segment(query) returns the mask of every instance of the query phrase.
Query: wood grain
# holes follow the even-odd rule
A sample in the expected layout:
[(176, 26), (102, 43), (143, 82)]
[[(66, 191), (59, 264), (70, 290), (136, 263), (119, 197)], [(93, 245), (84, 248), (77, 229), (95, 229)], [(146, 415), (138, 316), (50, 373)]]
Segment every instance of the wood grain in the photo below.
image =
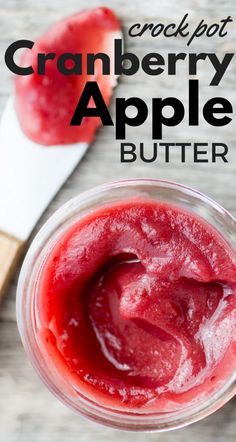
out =
[[(185, 429), (165, 434), (138, 435), (123, 433), (97, 425), (71, 412), (49, 393), (37, 376), (27, 360), (22, 347), (15, 321), (15, 296), (18, 271), (4, 301), (0, 315), (0, 442), (92, 442), (95, 438), (97, 442), (119, 441), (126, 442), (200, 442), (236, 442), (236, 402), (233, 400), (213, 415)], [(185, 123), (172, 130), (165, 131), (164, 141), (223, 141), (229, 144), (229, 164), (214, 163), (194, 164), (189, 154), (185, 165), (180, 163), (177, 150), (173, 155), (169, 164), (164, 164), (160, 157), (157, 163), (145, 164), (140, 161), (130, 164), (120, 164), (119, 143), (115, 140), (113, 127), (99, 130), (97, 138), (81, 163), (58, 194), (36, 227), (30, 240), (34, 237), (40, 227), (59, 206), (82, 191), (114, 179), (145, 177), (170, 179), (193, 187), (207, 194), (224, 206), (236, 217), (236, 136), (235, 123), (220, 129), (213, 128), (201, 120), (200, 129), (192, 127), (190, 131)], [(0, 70), (1, 74), (0, 91), (0, 108), (1, 112), (13, 85), (12, 77), (4, 65), (4, 51), (9, 44), (18, 39), (26, 38), (33, 39), (57, 19), (88, 6), (87, 0), (59, 0), (55, 1), (41, 0), (0, 0)], [(148, 0), (102, 0), (103, 4), (113, 7), (122, 21), (125, 35), (129, 26), (134, 23), (156, 22), (161, 21), (168, 23), (181, 19), (187, 11), (190, 15), (190, 23), (195, 26), (203, 17), (211, 22), (231, 15), (236, 18), (236, 4), (234, 0), (216, 0), (212, 2), (205, 0), (166, 0), (162, 1)], [(115, 92), (115, 97), (141, 96), (150, 103), (152, 96), (167, 97), (171, 93), (183, 99), (187, 110), (188, 102), (186, 80), (186, 67), (184, 63), (179, 68), (177, 78), (171, 78), (164, 74), (159, 77), (149, 77), (141, 73), (131, 77), (122, 76)], [(211, 90), (208, 85), (212, 72), (208, 63), (202, 63), (199, 75), (201, 83), (201, 103), (216, 94), (228, 97), (236, 108), (236, 72), (235, 61), (221, 85), (216, 89)], [(186, 51), (180, 38), (152, 40), (146, 36), (140, 39), (130, 39), (126, 37), (126, 48), (141, 56), (154, 51), (165, 53)], [(235, 52), (236, 27), (234, 22), (230, 28), (230, 33), (227, 39), (199, 39), (192, 47), (192, 52), (216, 52), (222, 60), (224, 52)], [(129, 139), (134, 142), (143, 141), (151, 150), (151, 122), (149, 118), (146, 125), (138, 129), (134, 128), (129, 131)], [(102, 3), (97, 0), (90, 0), (89, 7), (97, 6)], [(111, 106), (112, 117), (115, 117), (114, 99)]]
[(18, 261), (23, 247), (23, 242), (3, 232), (0, 232), (0, 303), (2, 300), (4, 295), (11, 278), (14, 274), (16, 267)]

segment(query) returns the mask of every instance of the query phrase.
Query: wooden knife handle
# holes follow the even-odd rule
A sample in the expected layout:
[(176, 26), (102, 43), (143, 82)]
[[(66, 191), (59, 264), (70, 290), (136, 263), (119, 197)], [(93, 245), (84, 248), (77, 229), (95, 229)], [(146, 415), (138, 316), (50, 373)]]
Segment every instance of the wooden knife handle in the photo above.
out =
[(23, 248), (24, 242), (7, 234), (3, 232), (0, 232), (0, 303), (2, 299), (6, 290), (8, 283), (9, 283), (14, 271), (15, 271), (16, 265), (21, 254)]

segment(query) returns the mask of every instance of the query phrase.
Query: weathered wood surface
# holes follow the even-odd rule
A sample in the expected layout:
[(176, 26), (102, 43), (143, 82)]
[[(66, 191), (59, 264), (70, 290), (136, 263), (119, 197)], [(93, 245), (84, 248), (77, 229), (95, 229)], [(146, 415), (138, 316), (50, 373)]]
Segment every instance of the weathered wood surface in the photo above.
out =
[[(165, 434), (135, 435), (104, 428), (76, 415), (61, 404), (44, 387), (29, 364), (24, 353), (17, 330), (15, 318), (15, 295), (17, 278), (16, 274), (0, 312), (0, 442), (73, 442), (77, 440), (88, 442), (94, 440), (104, 442), (109, 440), (138, 441), (167, 441), (216, 442), (234, 442), (236, 438), (235, 400), (233, 400), (221, 410), (204, 420), (185, 429)], [(181, 125), (164, 136), (165, 141), (224, 141), (230, 146), (229, 164), (194, 164), (189, 156), (186, 164), (181, 164), (177, 152), (173, 157), (170, 164), (158, 163), (149, 164), (137, 163), (122, 165), (119, 160), (119, 143), (114, 140), (114, 128), (100, 129), (97, 138), (84, 159), (52, 203), (35, 229), (32, 238), (51, 213), (67, 200), (82, 191), (110, 180), (134, 177), (150, 177), (171, 179), (194, 187), (208, 194), (236, 215), (236, 198), (235, 183), (236, 161), (236, 136), (235, 123), (219, 131), (201, 122), (201, 129), (191, 128), (190, 132), (186, 125)], [(60, 0), (48, 2), (48, 0), (0, 0), (0, 68), (1, 72), (0, 91), (0, 111), (2, 112), (7, 97), (12, 88), (11, 76), (4, 64), (3, 54), (8, 44), (17, 39), (24, 38), (33, 39), (57, 19), (87, 6), (87, 0)], [(234, 1), (216, 0), (212, 2), (205, 0), (183, 0), (147, 1), (110, 0), (102, 3), (115, 8), (122, 21), (126, 30), (134, 22), (143, 22), (176, 21), (189, 11), (192, 24), (197, 24), (203, 17), (209, 20), (218, 20), (229, 15), (235, 16), (236, 6)], [(186, 66), (184, 62), (179, 68), (179, 74), (175, 79), (167, 76), (151, 77), (140, 73), (133, 77), (122, 77), (115, 94), (121, 97), (135, 95), (150, 99), (154, 96), (168, 97), (171, 90), (187, 101), (187, 82), (185, 78)], [(140, 39), (126, 39), (127, 48), (136, 52), (140, 56), (153, 51), (164, 53), (185, 51), (185, 47), (181, 39), (152, 39), (147, 36)], [(192, 51), (216, 52), (221, 54), (235, 50), (236, 28), (233, 23), (228, 39), (201, 39), (192, 46)], [(217, 94), (227, 96), (236, 105), (236, 72), (234, 64), (217, 90)], [(203, 63), (199, 77), (203, 83), (200, 97), (204, 100), (216, 94), (215, 90), (208, 87), (211, 72), (208, 63)], [(150, 138), (151, 121), (141, 128), (128, 131), (131, 141), (145, 141), (151, 145)], [(97, 6), (100, 1), (90, 0), (89, 7)], [(112, 107), (114, 116), (114, 100)]]

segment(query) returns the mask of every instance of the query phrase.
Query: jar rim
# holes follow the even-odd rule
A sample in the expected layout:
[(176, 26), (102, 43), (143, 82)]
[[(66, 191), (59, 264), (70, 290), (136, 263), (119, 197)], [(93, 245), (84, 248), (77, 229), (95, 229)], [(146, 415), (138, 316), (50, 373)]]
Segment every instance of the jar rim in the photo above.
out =
[(42, 356), (35, 336), (34, 303), (31, 292), (34, 286), (39, 264), (43, 251), (53, 235), (59, 234), (60, 229), (66, 224), (70, 225), (74, 214), (78, 213), (79, 208), (88, 203), (92, 204), (93, 200), (99, 195), (119, 189), (130, 188), (154, 187), (158, 189), (162, 188), (168, 191), (178, 191), (186, 197), (190, 197), (218, 212), (222, 219), (227, 219), (228, 229), (232, 228), (235, 237), (236, 220), (231, 214), (212, 199), (200, 192), (185, 185), (162, 179), (141, 179), (115, 181), (103, 184), (80, 194), (76, 196), (61, 206), (48, 220), (38, 232), (29, 248), (21, 269), (17, 289), (16, 315), (18, 327), (25, 350), (33, 366), (49, 390), (60, 400), (75, 411), (79, 412), (96, 421), (115, 428), (134, 431), (164, 431), (182, 427), (199, 420), (214, 412), (226, 403), (236, 392), (236, 371), (230, 376), (219, 391), (215, 392), (210, 399), (204, 401), (172, 412), (154, 413), (149, 413), (126, 412), (105, 407), (80, 394), (77, 405), (54, 384), (41, 360)]

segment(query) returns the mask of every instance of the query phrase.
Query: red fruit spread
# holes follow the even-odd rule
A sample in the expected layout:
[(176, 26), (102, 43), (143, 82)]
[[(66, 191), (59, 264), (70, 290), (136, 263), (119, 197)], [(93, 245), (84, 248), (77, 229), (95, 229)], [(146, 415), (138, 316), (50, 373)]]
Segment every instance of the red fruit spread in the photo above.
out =
[(175, 409), (198, 400), (221, 386), (236, 367), (236, 266), (235, 253), (219, 233), (199, 216), (166, 203), (137, 199), (97, 209), (74, 223), (51, 248), (41, 271), (37, 304), (38, 308), (38, 337), (49, 366), (60, 374), (66, 383), (71, 384), (75, 396), (79, 392), (100, 404), (119, 409), (136, 409), (150, 411), (166, 411)]
[[(80, 126), (70, 126), (70, 122), (75, 111), (82, 92), (87, 81), (96, 81), (99, 87), (106, 105), (109, 103), (115, 83), (114, 75), (102, 75), (102, 65), (100, 60), (95, 63), (95, 75), (87, 75), (85, 58), (88, 53), (95, 54), (102, 52), (113, 58), (113, 48), (114, 38), (120, 38), (120, 23), (112, 11), (104, 6), (94, 9), (78, 13), (59, 22), (37, 40), (32, 49), (24, 52), (20, 63), (22, 67), (32, 66), (36, 73), (26, 76), (16, 76), (16, 108), (19, 121), (23, 130), (28, 137), (37, 143), (48, 145), (53, 145), (80, 142), (92, 142), (95, 132), (101, 122), (100, 118), (88, 117), (84, 118)], [(57, 60), (63, 53), (82, 54), (83, 66), (83, 71), (82, 75), (73, 74), (69, 75), (64, 75), (58, 71)], [(37, 72), (38, 53), (44, 54), (56, 53), (56, 59), (48, 60), (45, 66), (45, 74), (40, 76)], [(67, 60), (69, 65), (73, 61)]]

